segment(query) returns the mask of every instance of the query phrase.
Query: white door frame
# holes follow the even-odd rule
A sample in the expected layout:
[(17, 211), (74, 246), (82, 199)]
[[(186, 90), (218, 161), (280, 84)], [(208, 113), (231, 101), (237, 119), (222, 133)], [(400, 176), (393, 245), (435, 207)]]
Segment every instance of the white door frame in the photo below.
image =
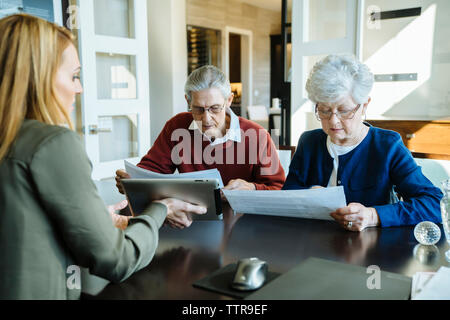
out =
[(64, 23), (63, 20), (62, 4), (60, 0), (53, 0), (53, 5), (54, 23), (59, 24), (57, 25), (63, 26)]
[(247, 111), (247, 107), (253, 105), (253, 97), (252, 93), (253, 89), (253, 78), (252, 74), (253, 70), (253, 32), (250, 30), (226, 26), (224, 29), (225, 46), (224, 47), (223, 62), (225, 73), (228, 79), (230, 78), (229, 53), (229, 37), (230, 33), (241, 35), (241, 74), (242, 90), (241, 111), (241, 116), (246, 117)]
[[(138, 156), (133, 158), (127, 158), (131, 161), (137, 161), (150, 149), (150, 111), (148, 61), (147, 14), (147, 1), (134, 1), (134, 21), (135, 25), (134, 38), (127, 38), (104, 36), (95, 34), (94, 19), (94, 2), (90, 0), (78, 0), (80, 29), (79, 34), (79, 48), (82, 71), (82, 83), (84, 92), (81, 96), (81, 105), (83, 125), (83, 132), (86, 151), (93, 165), (92, 179), (100, 179), (113, 177), (116, 169), (124, 167), (123, 159), (105, 162), (100, 162), (99, 145), (99, 136), (89, 133), (89, 125), (99, 125), (98, 116), (109, 116), (133, 114), (137, 114), (138, 140)], [(135, 56), (136, 70), (137, 95), (136, 99), (98, 99), (97, 88), (96, 52), (120, 54)]]
[(308, 14), (309, 10), (308, 5), (310, 0), (293, 0), (292, 17), (292, 63), (291, 104), (291, 144), (296, 145), (301, 134), (306, 130), (311, 128), (307, 121), (313, 119), (313, 107), (307, 98), (305, 87), (309, 70), (305, 70), (306, 66), (306, 61), (305, 57), (309, 56), (322, 55), (334, 53), (348, 53), (355, 54), (358, 58), (361, 54), (362, 21), (361, 12), (361, 8), (363, 8), (363, 0), (347, 0), (346, 25), (346, 37), (338, 39), (322, 40), (310, 42), (306, 41), (308, 33)]

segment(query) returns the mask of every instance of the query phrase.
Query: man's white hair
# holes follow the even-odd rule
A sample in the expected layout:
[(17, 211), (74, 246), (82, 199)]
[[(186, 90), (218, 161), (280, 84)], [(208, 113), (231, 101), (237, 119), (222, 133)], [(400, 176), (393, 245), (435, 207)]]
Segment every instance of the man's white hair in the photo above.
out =
[(189, 102), (191, 101), (191, 92), (196, 92), (207, 89), (212, 88), (218, 88), (222, 93), (225, 99), (229, 98), (231, 94), (231, 88), (230, 83), (223, 72), (218, 68), (212, 65), (205, 65), (193, 71), (189, 76), (186, 82), (184, 90), (186, 95)]
[(360, 104), (368, 102), (369, 94), (373, 86), (374, 77), (367, 66), (359, 61), (352, 55), (329, 55), (315, 64), (310, 74), (306, 84), (306, 90), (308, 94), (308, 98), (314, 103), (334, 103), (347, 96), (350, 95), (356, 103)]

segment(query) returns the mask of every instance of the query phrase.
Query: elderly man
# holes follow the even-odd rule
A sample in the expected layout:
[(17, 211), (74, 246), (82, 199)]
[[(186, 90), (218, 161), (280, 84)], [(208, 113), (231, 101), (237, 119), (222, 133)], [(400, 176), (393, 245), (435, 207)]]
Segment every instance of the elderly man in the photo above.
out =
[[(155, 172), (168, 174), (173, 173), (177, 168), (180, 173), (204, 170), (217, 168), (220, 173), (226, 189), (231, 190), (274, 190), (281, 189), (285, 180), (285, 174), (279, 160), (274, 143), (267, 131), (257, 124), (253, 122), (235, 115), (230, 108), (233, 99), (230, 84), (221, 70), (213, 66), (204, 66), (191, 73), (185, 85), (185, 95), (190, 111), (178, 114), (168, 121), (149, 152), (142, 158), (138, 166)], [(189, 215), (175, 217), (167, 217), (168, 221), (172, 226), (179, 227), (189, 226), (191, 222)], [(128, 177), (127, 173), (118, 169), (116, 178), (118, 190), (122, 193), (120, 179)]]

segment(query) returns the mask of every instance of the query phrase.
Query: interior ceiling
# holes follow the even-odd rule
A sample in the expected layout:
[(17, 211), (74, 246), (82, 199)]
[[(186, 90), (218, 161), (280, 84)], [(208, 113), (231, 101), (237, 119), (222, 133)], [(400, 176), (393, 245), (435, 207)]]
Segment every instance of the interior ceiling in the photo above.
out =
[(258, 7), (275, 11), (281, 12), (282, 2), (282, 0), (240, 0), (241, 2)]

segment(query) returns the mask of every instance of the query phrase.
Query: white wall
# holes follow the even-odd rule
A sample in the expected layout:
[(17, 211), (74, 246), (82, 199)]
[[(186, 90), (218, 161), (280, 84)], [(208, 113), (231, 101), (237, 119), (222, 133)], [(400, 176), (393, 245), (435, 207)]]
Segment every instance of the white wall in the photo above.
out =
[(450, 32), (450, 0), (372, 0), (366, 2), (365, 11), (366, 15), (368, 6), (378, 6), (382, 11), (386, 11), (418, 7), (422, 7), (421, 16), (385, 20), (381, 20), (377, 26), (364, 22), (363, 39), (363, 60), (375, 74), (408, 73), (418, 73), (418, 81), (388, 82), (376, 82), (372, 91), (372, 101), (368, 110), (368, 115), (380, 115), (398, 118), (421, 118), (425, 119), (446, 117), (450, 116), (450, 44), (449, 38)]
[[(380, 116), (398, 119), (422, 119), (426, 120), (450, 117), (450, 43), (449, 39), (450, 31), (450, 1), (446, 0), (366, 0), (363, 7), (358, 12), (362, 13), (361, 20), (362, 24), (359, 30), (362, 35), (361, 46), (362, 59), (369, 67), (374, 74), (418, 73), (418, 81), (375, 82), (371, 95), (372, 100), (369, 106), (367, 118), (376, 118)], [(304, 103), (300, 89), (294, 90), (295, 81), (309, 74), (310, 70), (303, 70), (305, 74), (300, 75), (298, 66), (301, 62), (298, 58), (293, 64), (293, 82), (291, 143), (296, 144), (301, 133), (305, 130), (309, 130), (320, 127), (320, 123), (314, 118), (314, 114), (310, 112), (312, 107)], [(405, 9), (415, 7), (422, 7), (422, 12), (420, 16), (384, 20), (378, 21), (377, 25), (369, 21), (369, 15), (375, 7), (382, 11)], [(301, 21), (293, 21), (294, 28), (300, 25)], [(305, 112), (295, 112), (301, 105)]]
[(149, 51), (150, 95), (151, 144), (154, 142), (167, 120), (180, 112), (187, 111), (187, 106), (184, 96), (184, 84), (187, 78), (187, 50), (186, 27), (186, 7), (185, 0), (148, 0), (148, 27)]

